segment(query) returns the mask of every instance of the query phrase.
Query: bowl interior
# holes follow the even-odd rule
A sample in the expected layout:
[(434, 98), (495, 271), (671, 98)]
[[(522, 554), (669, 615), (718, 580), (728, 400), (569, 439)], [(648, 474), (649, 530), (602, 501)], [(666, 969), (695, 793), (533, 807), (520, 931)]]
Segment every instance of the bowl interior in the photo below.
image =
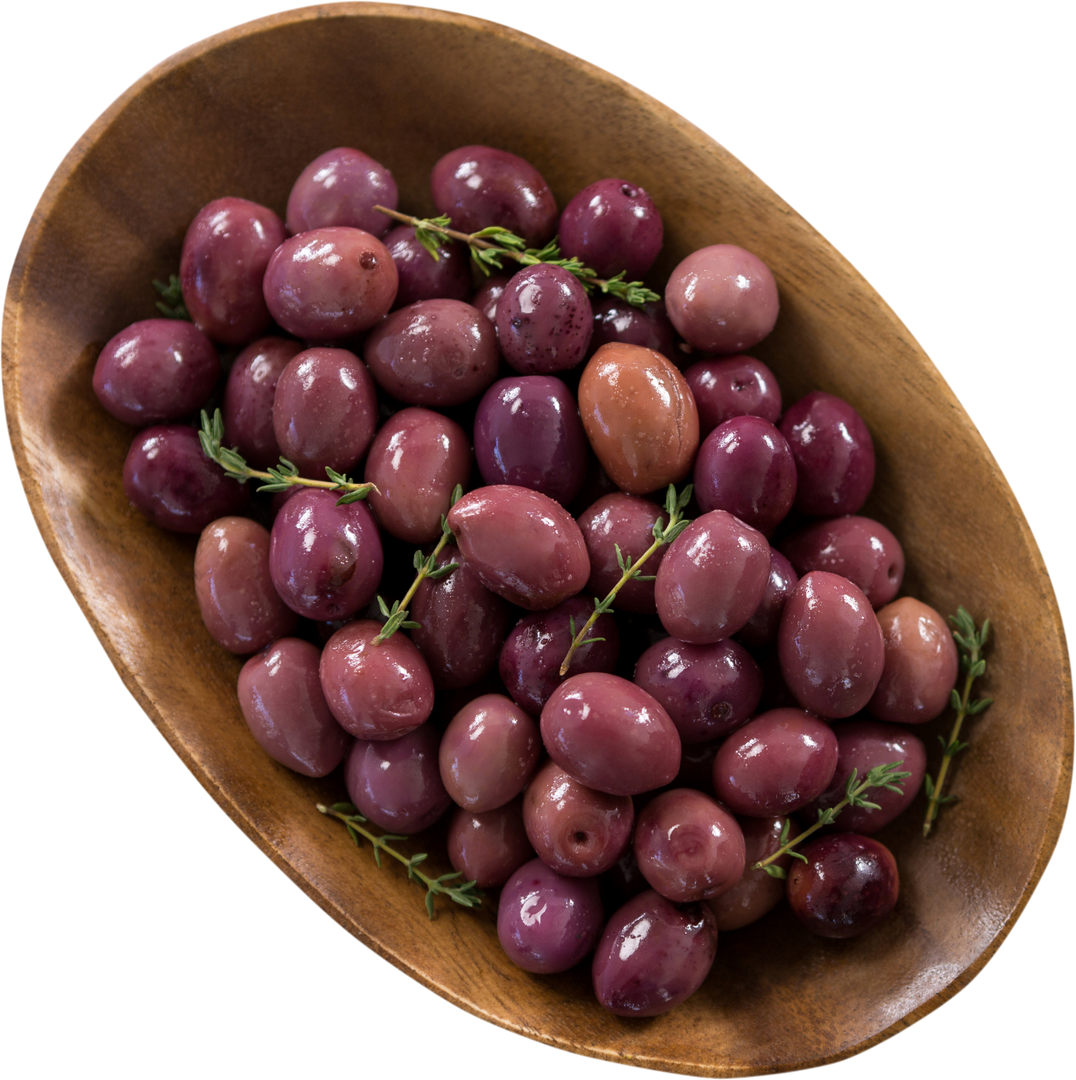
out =
[[(273, 860), (352, 933), (435, 991), (495, 1023), (578, 1052), (699, 1075), (740, 1075), (815, 1065), (859, 1050), (927, 1012), (969, 980), (996, 948), (1031, 892), (1053, 848), (1067, 803), (1072, 760), (1071, 683), (1060, 618), (1045, 569), (1016, 501), (970, 421), (915, 341), (853, 268), (772, 192), (713, 141), (646, 95), (574, 58), (508, 29), (446, 13), (373, 4), (340, 5), (273, 16), (194, 46), (152, 71), (101, 118), (59, 169), (24, 240), (5, 302), (2, 372), (9, 425), (30, 501), (49, 549), (130, 690), (207, 790)], [(975, 753), (956, 773), (952, 790), (964, 801), (926, 843), (920, 837), (922, 802), (879, 836), (899, 857), (903, 889), (896, 915), (865, 937), (836, 943), (810, 937), (781, 909), (751, 928), (723, 936), (712, 977), (688, 1004), (658, 1021), (630, 1022), (606, 1015), (593, 1003), (587, 970), (539, 980), (513, 967), (499, 950), (492, 913), (441, 906), (435, 921), (416, 918), (415, 888), (394, 865), (380, 869), (313, 805), (345, 797), (339, 777), (310, 782), (271, 762), (249, 738), (234, 695), (240, 661), (217, 648), (200, 623), (192, 582), (194, 539), (157, 531), (126, 504), (120, 472), (133, 433), (101, 411), (89, 387), (93, 364), (102, 344), (127, 323), (154, 314), (150, 281), (176, 271), (185, 226), (205, 201), (230, 193), (264, 203), (282, 214), (290, 185), (306, 163), (330, 146), (358, 146), (393, 169), (403, 210), (430, 213), (429, 170), (442, 153), (469, 142), (500, 146), (535, 162), (562, 204), (594, 178), (625, 175), (649, 190), (663, 214), (667, 245), (650, 278), (656, 287), (687, 252), (713, 242), (740, 243), (768, 262), (780, 286), (782, 309), (775, 333), (754, 351), (778, 374), (786, 402), (819, 387), (852, 401), (870, 425), (879, 459), (875, 492), (865, 511), (897, 532), (908, 558), (905, 590), (947, 614), (961, 604), (998, 626), (984, 691), (1004, 701), (978, 721)], [(928, 747), (949, 722), (925, 728)], [(528, 107), (540, 89), (545, 108)]]

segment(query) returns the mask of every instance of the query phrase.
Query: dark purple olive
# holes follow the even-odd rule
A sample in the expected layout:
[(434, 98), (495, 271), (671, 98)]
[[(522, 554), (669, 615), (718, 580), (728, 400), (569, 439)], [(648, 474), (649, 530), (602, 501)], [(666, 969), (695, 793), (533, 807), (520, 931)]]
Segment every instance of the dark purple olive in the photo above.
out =
[(361, 501), (337, 506), (338, 494), (322, 489), (307, 488), (292, 496), (277, 515), (271, 531), (270, 568), (274, 585), (286, 604), (300, 615), (319, 621), (343, 619), (357, 612), (373, 599), (383, 570), (383, 553), (377, 527), (370, 510)]
[(492, 275), (482, 283), (471, 298), (470, 303), (483, 314), (496, 327), (496, 316), (497, 306), (510, 277), (503, 275)]
[(710, 358), (697, 362), (683, 372), (698, 405), (701, 432), (704, 439), (715, 427), (736, 416), (754, 415), (776, 425), (781, 415), (782, 400), (779, 386), (773, 374), (765, 364), (745, 354), (722, 359)]
[(516, 376), (500, 380), (488, 389), (479, 403), (474, 423), (474, 448), (477, 465), (486, 484), (508, 484), (531, 488), (567, 506), (578, 493), (585, 477), (588, 447), (573, 395), (566, 385), (554, 376)]
[(442, 298), (466, 302), (472, 293), (472, 282), (469, 251), (462, 243), (448, 240), (438, 246), (438, 258), (434, 258), (422, 243), (418, 241), (415, 226), (401, 225), (384, 236), (383, 241), (396, 265), (398, 277), (398, 290), (393, 306), (395, 310), (419, 301)]
[[(663, 526), (668, 524), (668, 514), (654, 503), (640, 497), (617, 492), (600, 498), (577, 518), (590, 558), (591, 572), (586, 591), (603, 598), (620, 580), (623, 575), (617, 556), (618, 546), (623, 559), (631, 558), (633, 565), (654, 544), (653, 527), (660, 518)], [(625, 584), (616, 595), (616, 610), (640, 614), (655, 614), (654, 581), (634, 579)], [(640, 573), (644, 577), (655, 574), (667, 549), (664, 545), (651, 554)]]
[(640, 308), (616, 297), (608, 296), (592, 300), (594, 322), (590, 345), (591, 353), (607, 343), (617, 342), (641, 346), (659, 352), (674, 364), (682, 363), (683, 355), (676, 347), (676, 335), (662, 301), (648, 301)]
[(469, 233), (493, 226), (504, 228), (524, 238), (530, 246), (542, 246), (554, 236), (557, 220), (557, 207), (549, 186), (539, 172), (528, 161), (506, 151), (479, 145), (468, 145), (449, 152), (436, 162), (431, 175), (431, 188), (434, 204), (440, 214), (449, 215), (454, 229)]
[(875, 453), (869, 430), (859, 413), (848, 403), (828, 393), (813, 391), (788, 408), (778, 427), (789, 443), (797, 466), (798, 482), (795, 507), (809, 515), (830, 517), (856, 513), (863, 505), (872, 487), (875, 473)]
[[(754, 864), (767, 858), (780, 849), (782, 831), (789, 818), (777, 816), (762, 818), (746, 817), (738, 820), (744, 837), (746, 870), (740, 881), (729, 890), (718, 897), (708, 900), (707, 904), (715, 916), (718, 932), (739, 929), (756, 921), (775, 907), (785, 898), (786, 888), (784, 879), (772, 877), (763, 869), (753, 869)], [(785, 854), (773, 863), (786, 872), (793, 861), (792, 854)], [(789, 837), (794, 838), (800, 831), (794, 823), (790, 826)]]
[(592, 331), (593, 314), (589, 299), (579, 279), (563, 268), (546, 264), (523, 267), (510, 279), (497, 305), (496, 329), (501, 351), (508, 365), (523, 375), (550, 374), (574, 367), (585, 358)]
[(796, 587), (799, 579), (789, 560), (776, 549), (770, 548), (770, 570), (762, 600), (755, 612), (741, 630), (737, 632), (737, 639), (749, 648), (756, 649), (772, 644), (776, 640), (785, 603)]
[(499, 361), (496, 336), (492, 325), (475, 307), (457, 300), (435, 299), (415, 303), (392, 313), (369, 335), (364, 346), (364, 358), (378, 386), (389, 395), (408, 404), (439, 408), (460, 404), (483, 393), (496, 377)]
[(296, 465), (304, 477), (324, 480), (327, 467), (346, 474), (364, 457), (374, 436), (377, 424), (377, 393), (366, 365), (353, 353), (344, 349), (318, 347), (306, 350), (295, 355), (279, 376), (273, 407), (274, 432), (282, 455)]
[(127, 499), (156, 526), (176, 532), (198, 534), (211, 522), (221, 517), (239, 513), (249, 501), (249, 487), (229, 477), (203, 453), (197, 431), (183, 425), (161, 425), (145, 429), (136, 436), (126, 458), (123, 471), (123, 487)]
[(477, 572), (464, 558), (454, 544), (448, 544), (437, 557), (437, 566), (458, 563), (458, 568), (445, 577), (437, 580), (424, 579), (416, 591), (410, 606), (410, 619), (421, 624), (411, 632), (413, 639), (427, 660), (435, 686), (439, 691), (470, 686), (487, 674), (496, 664), (510, 621), (510, 609), (506, 602), (483, 585)]
[(501, 887), (525, 863), (536, 857), (526, 834), (522, 813), (522, 794), (507, 804), (494, 810), (476, 814), (458, 807), (450, 820), (446, 842), (450, 863), (467, 881), (474, 880), (479, 889)]
[(729, 734), (743, 724), (754, 714), (762, 695), (763, 683), (761, 670), (743, 646), (729, 640), (703, 645), (693, 645), (674, 638), (667, 638), (655, 643), (642, 654), (636, 664), (633, 681), (653, 696), (667, 711), (685, 744), (705, 743)]
[(577, 649), (566, 674), (561, 677), (559, 669), (569, 650), (574, 636), (571, 629), (574, 620), (575, 632), (580, 631), (593, 613), (593, 601), (588, 597), (580, 595), (568, 599), (550, 611), (536, 612), (523, 617), (509, 633), (500, 652), (499, 675), (515, 702), (533, 716), (538, 716), (551, 694), (566, 678), (589, 671), (614, 672), (619, 658), (620, 635), (614, 615), (607, 613), (598, 617), (587, 637), (597, 640)]
[(257, 340), (243, 350), (232, 364), (225, 387), (222, 410), (225, 433), (225, 445), (236, 448), (252, 468), (261, 469), (278, 464), (280, 452), (273, 426), (273, 403), (279, 377), (292, 358), (303, 349), (299, 342), (279, 337), (265, 337)]
[(756, 416), (739, 416), (726, 421), (713, 430), (700, 445), (694, 468), (694, 495), (702, 512), (724, 509), (767, 536), (788, 514), (794, 501), (797, 481), (796, 466), (786, 440), (772, 424)]
[(620, 179), (608, 178), (590, 184), (571, 199), (561, 214), (558, 230), (559, 245), (564, 256), (577, 258), (601, 278), (610, 278), (622, 272), (629, 281), (638, 280), (649, 270), (661, 249), (663, 238), (663, 221), (650, 195), (642, 188)]
[(851, 833), (838, 833), (810, 843), (798, 850), (807, 860), (806, 864), (797, 860), (788, 873), (787, 894), (793, 913), (802, 924), (820, 936), (839, 939), (851, 937), (867, 931), (883, 920), (896, 906), (899, 893), (899, 876), (896, 862), (891, 852), (878, 841)]
[(722, 740), (718, 739), (707, 743), (682, 743), (681, 762), (680, 769), (671, 786), (678, 788), (692, 788), (712, 795), (713, 790), (713, 762)]
[(902, 547), (892, 532), (880, 523), (864, 517), (850, 516), (813, 523), (784, 540), (780, 547), (800, 576), (814, 570), (821, 570), (843, 576), (859, 587), (876, 610), (889, 603), (899, 591), (904, 576), (905, 560)]
[(880, 786), (867, 789), (863, 798), (878, 805), (878, 809), (847, 805), (840, 813), (833, 824), (836, 829), (867, 835), (875, 833), (897, 817), (911, 804), (922, 786), (926, 765), (926, 754), (922, 741), (905, 728), (866, 719), (853, 719), (836, 724), (833, 729), (838, 741), (838, 764), (830, 785), (804, 813), (809, 817), (815, 817), (815, 810), (826, 810), (845, 799), (847, 783), (853, 769), (857, 771), (857, 780), (863, 781), (874, 767), (901, 762), (900, 771), (910, 772), (910, 777), (893, 782), (902, 791), (896, 792)]

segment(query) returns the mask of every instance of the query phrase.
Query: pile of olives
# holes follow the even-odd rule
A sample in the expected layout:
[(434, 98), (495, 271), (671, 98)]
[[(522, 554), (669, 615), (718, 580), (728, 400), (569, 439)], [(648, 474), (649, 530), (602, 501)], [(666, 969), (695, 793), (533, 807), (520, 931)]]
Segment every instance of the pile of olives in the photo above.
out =
[[(715, 963), (718, 935), (760, 919), (785, 898), (809, 931), (835, 938), (866, 932), (896, 906), (900, 879), (892, 853), (872, 836), (908, 807), (923, 779), (926, 753), (910, 726), (934, 719), (947, 704), (957, 673), (957, 650), (941, 616), (901, 591), (905, 556), (884, 524), (859, 515), (875, 478), (872, 436), (852, 405), (820, 389), (785, 408), (774, 374), (748, 351), (769, 335), (779, 316), (778, 284), (760, 258), (730, 243), (701, 248), (677, 265), (658, 300), (629, 304), (616, 280), (645, 278), (663, 244), (662, 216), (645, 190), (622, 178), (596, 180), (559, 211), (549, 186), (532, 164), (500, 149), (467, 145), (440, 158), (431, 172), (432, 202), (458, 232), (506, 228), (536, 250), (557, 236), (560, 252), (614, 283), (606, 294), (552, 259), (483, 278), (464, 244), (444, 236), (434, 257), (414, 224), (393, 225), (398, 193), (390, 171), (357, 149), (333, 148), (304, 169), (288, 196), (285, 216), (236, 196), (213, 200), (195, 216), (183, 244), (179, 279), (188, 320), (151, 318), (120, 331), (99, 354), (92, 385), (111, 415), (138, 428), (123, 470), (129, 501), (159, 527), (200, 535), (193, 572), (206, 631), (223, 649), (248, 658), (238, 678), (239, 705), (254, 738), (276, 761), (310, 778), (337, 771), (359, 813), (390, 833), (417, 835), (448, 814), (448, 860), (481, 889), (500, 890), (497, 931), (508, 957), (529, 972), (560, 972), (591, 957), (594, 991), (602, 1006), (626, 1017), (662, 1014), (698, 989)], [(270, 497), (253, 495), (203, 452), (195, 416), (219, 406), (227, 445), (260, 471), (287, 459), (305, 480), (355, 473), (374, 486), (366, 501), (341, 501), (339, 491), (296, 483)], [(755, 867), (844, 798), (849, 778), (897, 761), (909, 775), (900, 787), (870, 791), (871, 806), (851, 806), (773, 875)], [(408, 593), (416, 570), (445, 533), (434, 565), (410, 597), (406, 627), (384, 638), (385, 610)], [(616, 588), (615, 599), (572, 650), (596, 603)], [(665, 491), (691, 483), (690, 503)]]

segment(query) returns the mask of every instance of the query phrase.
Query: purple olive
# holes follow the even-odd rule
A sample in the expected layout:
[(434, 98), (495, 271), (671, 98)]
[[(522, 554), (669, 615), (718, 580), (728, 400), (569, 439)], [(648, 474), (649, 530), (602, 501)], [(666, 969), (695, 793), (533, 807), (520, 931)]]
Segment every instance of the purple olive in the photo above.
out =
[(613, 296), (592, 299), (594, 322), (590, 345), (591, 353), (607, 343), (618, 342), (640, 346), (659, 352), (673, 363), (679, 365), (684, 355), (676, 347), (676, 335), (662, 301), (649, 301), (639, 308)]
[(709, 973), (715, 959), (718, 934), (713, 914), (703, 903), (678, 907), (654, 891), (648, 890), (631, 899), (611, 917), (595, 950), (592, 972), (594, 990), (600, 1005), (618, 1015), (632, 1017), (648, 1017), (666, 1013), (684, 1001), (700, 987)]
[(718, 798), (736, 814), (757, 817), (786, 814), (805, 806), (826, 790), (834, 775), (838, 758), (837, 737), (826, 723), (808, 713), (795, 709), (775, 709), (758, 716), (726, 739), (719, 749), (714, 762), (714, 789)]
[(875, 473), (875, 453), (869, 430), (859, 413), (848, 403), (828, 393), (814, 391), (790, 406), (778, 426), (789, 444), (797, 465), (798, 484), (795, 504), (796, 508), (810, 515), (831, 517), (856, 513), (863, 505), (872, 487)]
[(523, 795), (523, 815), (527, 835), (535, 851), (544, 862), (561, 874), (581, 877), (598, 875), (610, 869), (630, 845), (634, 818), (633, 800), (625, 795), (613, 795), (591, 789), (573, 778), (553, 761), (547, 761), (532, 778)]
[(952, 634), (943, 617), (932, 608), (913, 598), (905, 597), (882, 608), (877, 614), (884, 645), (884, 667), (877, 687), (867, 704), (867, 710), (878, 719), (898, 723), (922, 723), (936, 718), (948, 704), (958, 674), (958, 656)]
[(701, 432), (704, 439), (715, 427), (736, 416), (754, 415), (776, 425), (781, 415), (782, 403), (780, 389), (774, 375), (765, 364), (746, 354), (720, 359), (711, 358), (699, 361), (686, 369), (684, 373), (698, 406)]
[(821, 570), (840, 575), (850, 580), (861, 589), (876, 610), (889, 603), (899, 591), (904, 576), (905, 560), (902, 547), (892, 532), (880, 523), (864, 517), (848, 516), (817, 522), (788, 537), (780, 546), (797, 572), (802, 575), (814, 570)]
[(871, 605), (861, 590), (845, 578), (822, 571), (812, 571), (802, 578), (785, 604), (778, 634), (778, 653), (784, 680), (803, 708), (829, 719), (848, 717), (864, 708), (873, 695), (882, 675), (885, 657), (882, 631)]
[(675, 726), (662, 706), (643, 689), (615, 675), (597, 672), (576, 675), (561, 684), (544, 705), (540, 722), (543, 741), (552, 759), (580, 782), (596, 790), (615, 795), (634, 795), (658, 788), (674, 780), (680, 765), (680, 739)]
[(211, 201), (196, 214), (185, 235), (180, 260), (180, 277), (184, 303), (194, 323), (211, 339), (226, 345), (243, 346), (266, 331), (272, 320), (263, 292), (263, 280), (272, 257), (286, 238), (285, 225), (272, 210), (245, 199), (227, 197)]
[(567, 506), (578, 494), (584, 479), (587, 460), (587, 442), (572, 393), (561, 380), (551, 376), (533, 375), (501, 379), (488, 389), (479, 403), (474, 423), (474, 446), (476, 462), (486, 484), (508, 484), (531, 488)]
[(241, 655), (253, 653), (294, 632), (298, 622), (297, 616), (283, 602), (273, 587), (269, 567), (270, 534), (264, 527), (246, 518), (225, 516), (209, 524), (201, 533), (195, 555), (195, 591), (203, 621), (214, 640), (228, 651)]
[(294, 236), (276, 248), (265, 270), (263, 286), (265, 303), (277, 323), (289, 332), (310, 342), (327, 342), (352, 337), (375, 326), (390, 309), (396, 294), (398, 277), (395, 265), (387, 250), (377, 237), (360, 229), (341, 227), (317, 228)]
[(543, 974), (565, 971), (577, 964), (590, 952), (602, 931), (604, 915), (597, 883), (593, 880), (563, 877), (536, 859), (521, 867), (506, 883), (499, 900), (497, 923), (498, 938), (510, 959), (526, 971)]
[(851, 833), (839, 833), (815, 841), (797, 850), (808, 860), (806, 864), (797, 860), (790, 871), (787, 881), (787, 894), (794, 916), (811, 931), (824, 937), (841, 939), (858, 935), (875, 926), (894, 909), (899, 895), (899, 873), (892, 852), (878, 841)]
[(634, 850), (638, 866), (651, 887), (665, 898), (677, 903), (684, 903), (721, 896), (739, 882), (745, 870), (745, 847), (743, 834), (734, 817), (710, 796), (689, 788), (680, 788), (664, 792), (652, 799), (639, 813), (634, 836)]
[(549, 186), (535, 167), (522, 158), (503, 150), (479, 145), (468, 145), (449, 152), (436, 162), (431, 175), (431, 188), (434, 204), (440, 214), (449, 215), (455, 229), (469, 233), (493, 226), (504, 228), (524, 238), (530, 246), (542, 246), (553, 237), (557, 220), (557, 207)]
[(657, 612), (665, 629), (675, 638), (697, 644), (711, 643), (729, 637), (744, 626), (761, 602), (769, 578), (770, 548), (763, 535), (724, 510), (714, 510), (696, 519), (673, 541), (658, 569), (655, 590)]
[(622, 272), (629, 281), (638, 280), (649, 270), (661, 249), (663, 238), (663, 221), (650, 195), (642, 188), (621, 179), (608, 178), (590, 184), (571, 199), (561, 214), (558, 230), (559, 245), (564, 256), (575, 256), (601, 278), (609, 278)]
[(585, 543), (576, 522), (557, 502), (533, 490), (505, 485), (496, 485), (478, 489), (463, 496), (451, 509), (446, 517), (460, 550), (489, 590), (528, 610), (548, 610), (584, 589), (590, 570)]
[(290, 497), (275, 519), (271, 533), (270, 568), (274, 585), (286, 604), (299, 614), (320, 621), (344, 619), (363, 608), (375, 595), (383, 568), (383, 553), (377, 527), (370, 510), (361, 501), (337, 506), (338, 494), (322, 489), (307, 488)]
[(335, 226), (344, 226), (363, 230), (377, 237), (382, 237), (392, 224), (389, 217), (373, 209), (376, 204), (395, 211), (398, 198), (397, 186), (389, 170), (366, 154), (353, 148), (339, 147), (321, 154), (306, 166), (291, 189), (287, 204), (286, 221), (288, 232), (293, 235), (314, 229)]
[(779, 305), (776, 283), (768, 267), (754, 254), (734, 245), (720, 244), (700, 249), (687, 256), (673, 271), (666, 286), (665, 301), (669, 317), (677, 331), (694, 348), (717, 353), (738, 353), (750, 348), (768, 335), (776, 322)]
[[(743, 817), (738, 821), (744, 837), (746, 870), (738, 883), (718, 897), (708, 900), (707, 904), (714, 914), (719, 932), (739, 929), (756, 921), (775, 907), (785, 898), (786, 890), (785, 881), (771, 876), (763, 869), (753, 869), (754, 865), (777, 852), (782, 845), (781, 836), (786, 823), (793, 819), (778, 816), (762, 818)], [(786, 872), (793, 861), (792, 854), (785, 854), (773, 863)], [(789, 837), (794, 838), (800, 831), (794, 824), (790, 825)]]
[(347, 623), (331, 636), (323, 649), (320, 666), (320, 677), (327, 702), (337, 720), (350, 734), (365, 740), (392, 740), (407, 734), (422, 725), (433, 711), (434, 687), (428, 668), (419, 650), (405, 635), (398, 632), (379, 644), (376, 640), (384, 625), (374, 620), (364, 619)]
[(479, 888), (500, 888), (525, 863), (535, 858), (535, 853), (527, 837), (523, 821), (521, 795), (505, 805), (479, 814), (458, 807), (453, 814), (448, 827), (447, 844), (449, 859), (454, 869), (462, 874), (465, 880), (474, 880)]
[(196, 326), (183, 320), (162, 318), (136, 322), (113, 337), (103, 348), (96, 361), (92, 383), (95, 394), (106, 411), (122, 422), (141, 427), (184, 419), (198, 410), (212, 394), (221, 373), (220, 361), (211, 342)]
[(781, 618), (785, 604), (797, 585), (799, 579), (789, 560), (776, 549), (770, 548), (770, 570), (763, 596), (753, 615), (737, 634), (738, 640), (749, 648), (756, 649), (769, 645), (776, 641)]
[(304, 776), (325, 777), (341, 763), (352, 740), (334, 719), (324, 698), (318, 673), (319, 651), (316, 646), (296, 638), (283, 638), (246, 662), (239, 675), (238, 694), (241, 711), (255, 739), (273, 759)]
[(403, 225), (392, 230), (382, 239), (396, 266), (398, 277), (398, 289), (393, 309), (405, 307), (419, 301), (442, 298), (466, 302), (472, 293), (472, 283), (469, 250), (460, 242), (448, 240), (438, 245), (438, 258), (434, 258), (422, 243), (418, 241), (415, 226)]
[(145, 429), (134, 438), (124, 464), (123, 484), (125, 496), (146, 518), (159, 527), (181, 533), (198, 534), (211, 522), (221, 517), (239, 513), (249, 501), (249, 485), (237, 483), (203, 453), (197, 430), (181, 425), (160, 425)]
[(439, 734), (432, 726), (424, 725), (406, 735), (390, 741), (356, 741), (347, 757), (345, 765), (345, 782), (351, 801), (363, 815), (387, 831), (409, 835), (425, 830), (438, 820), (452, 804), (440, 778), (437, 757)]

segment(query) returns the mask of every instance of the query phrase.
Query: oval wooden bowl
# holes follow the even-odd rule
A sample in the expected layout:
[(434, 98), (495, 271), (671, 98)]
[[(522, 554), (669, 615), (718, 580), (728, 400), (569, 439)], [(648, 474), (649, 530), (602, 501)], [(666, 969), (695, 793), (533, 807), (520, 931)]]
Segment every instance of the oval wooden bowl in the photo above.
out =
[[(771, 191), (705, 134), (627, 84), (567, 54), (504, 27), (446, 13), (378, 4), (341, 4), (270, 17), (210, 39), (166, 61), (128, 91), (87, 133), (53, 177), (24, 239), (7, 293), (3, 329), (3, 377), (9, 427), (27, 495), (48, 548), (129, 689), (189, 768), (252, 840), (333, 917), (366, 944), (439, 994), (494, 1023), (576, 1052), (697, 1075), (748, 1075), (817, 1065), (865, 1049), (935, 1008), (970, 980), (1001, 942), (1038, 881), (1058, 835), (1070, 787), (1073, 738), (1071, 682), (1060, 616), (1041, 557), (1011, 491), (973, 425), (913, 338), (851, 266)], [(997, 623), (985, 689), (1000, 699), (976, 724), (975, 754), (959, 762), (951, 790), (963, 799), (926, 843), (920, 836), (923, 800), (881, 836), (898, 855), (904, 889), (896, 913), (859, 940), (831, 942), (809, 936), (782, 909), (747, 930), (723, 936), (716, 967), (704, 988), (681, 1009), (653, 1021), (629, 1021), (606, 1015), (592, 1000), (587, 969), (541, 980), (514, 968), (499, 950), (491, 911), (468, 912), (442, 901), (432, 923), (421, 918), (421, 895), (395, 864), (380, 869), (313, 805), (344, 797), (339, 777), (310, 782), (274, 764), (249, 738), (233, 692), (241, 661), (218, 649), (201, 625), (191, 582), (194, 539), (157, 531), (128, 506), (120, 472), (133, 433), (100, 410), (89, 382), (100, 346), (124, 325), (154, 313), (147, 283), (175, 271), (185, 226), (205, 201), (228, 193), (283, 209), (291, 183), (306, 163), (329, 146), (356, 145), (392, 167), (403, 207), (429, 213), (428, 171), (441, 154), (467, 142), (502, 146), (536, 163), (562, 202), (596, 177), (625, 175), (649, 189), (665, 217), (666, 243), (655, 284), (692, 248), (726, 240), (748, 247), (768, 262), (780, 286), (782, 309), (776, 332), (756, 351), (779, 376), (787, 402), (816, 387), (847, 398), (862, 412), (876, 440), (879, 478), (868, 511), (898, 532), (908, 557), (906, 590), (946, 613), (962, 604)], [(929, 747), (947, 719), (924, 731)], [(528, 105), (540, 87), (544, 109)]]

